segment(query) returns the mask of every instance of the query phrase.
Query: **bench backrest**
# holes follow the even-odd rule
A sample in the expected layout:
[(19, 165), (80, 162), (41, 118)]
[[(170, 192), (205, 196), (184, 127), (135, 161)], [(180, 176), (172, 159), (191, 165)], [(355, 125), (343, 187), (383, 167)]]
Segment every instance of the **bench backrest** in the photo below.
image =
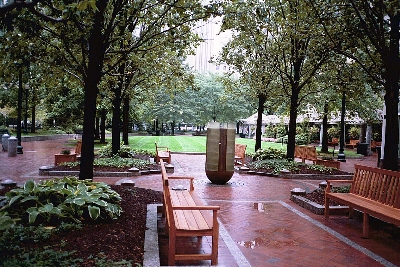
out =
[(307, 146), (306, 149), (306, 159), (314, 161), (317, 159), (317, 155), (316, 148), (312, 146)]
[(235, 144), (235, 156), (242, 157), (240, 158), (245, 158), (245, 154), (247, 145), (241, 144)]
[(395, 208), (400, 208), (400, 172), (392, 171), (379, 168), (372, 167), (359, 165), (355, 165), (355, 172), (350, 192), (357, 195), (364, 197)]
[(163, 160), (161, 159), (160, 158), (161, 171), (162, 175), (163, 189), (163, 205), (165, 209), (166, 222), (168, 225), (168, 227), (175, 227), (174, 217), (173, 215), (171, 198), (169, 188), (169, 182), (168, 177)]
[(296, 145), (295, 146), (294, 156), (297, 158), (304, 158), (304, 150), (302, 146)]

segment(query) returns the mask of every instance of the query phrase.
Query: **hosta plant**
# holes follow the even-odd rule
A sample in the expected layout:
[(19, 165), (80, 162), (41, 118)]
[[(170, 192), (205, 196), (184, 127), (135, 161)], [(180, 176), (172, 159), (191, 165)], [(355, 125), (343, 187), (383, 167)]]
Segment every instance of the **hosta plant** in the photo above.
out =
[(6, 194), (6, 205), (0, 209), (0, 230), (2, 227), (1, 222), (10, 226), (10, 218), (17, 223), (38, 225), (36, 224), (54, 225), (63, 222), (73, 222), (116, 219), (122, 212), (119, 202), (121, 201), (121, 197), (105, 183), (93, 182), (89, 180), (79, 180), (74, 177), (65, 177), (61, 179), (47, 180), (38, 183), (32, 180), (27, 181), (22, 188), (13, 189)]

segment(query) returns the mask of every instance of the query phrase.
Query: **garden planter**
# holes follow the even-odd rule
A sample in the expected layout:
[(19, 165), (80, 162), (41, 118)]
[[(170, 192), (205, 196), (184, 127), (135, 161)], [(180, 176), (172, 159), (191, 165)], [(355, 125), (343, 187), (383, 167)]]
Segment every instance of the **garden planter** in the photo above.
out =
[(328, 167), (333, 167), (339, 169), (340, 169), (340, 161), (330, 160), (317, 159), (316, 162), (316, 164), (321, 165)]
[(75, 162), (76, 160), (76, 154), (54, 154), (55, 158), (54, 165), (56, 166), (61, 163), (64, 162)]

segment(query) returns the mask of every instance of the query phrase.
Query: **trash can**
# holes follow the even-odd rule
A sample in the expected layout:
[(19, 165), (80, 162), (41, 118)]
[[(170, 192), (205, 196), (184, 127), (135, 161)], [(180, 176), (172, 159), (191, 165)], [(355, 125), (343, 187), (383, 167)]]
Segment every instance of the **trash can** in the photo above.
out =
[(206, 154), (206, 162), (205, 166), (206, 174), (208, 178), (212, 183), (217, 184), (225, 184), (232, 178), (234, 171), (235, 140), (235, 124), (229, 123), (210, 122), (207, 127)]
[(7, 134), (3, 134), (2, 137), (2, 150), (6, 152), (8, 151), (8, 139), (11, 137)]
[(368, 155), (368, 143), (358, 143), (357, 148), (357, 154), (360, 154), (366, 156)]
[(16, 137), (12, 137), (8, 138), (8, 157), (13, 157), (17, 156), (17, 152), (18, 140)]

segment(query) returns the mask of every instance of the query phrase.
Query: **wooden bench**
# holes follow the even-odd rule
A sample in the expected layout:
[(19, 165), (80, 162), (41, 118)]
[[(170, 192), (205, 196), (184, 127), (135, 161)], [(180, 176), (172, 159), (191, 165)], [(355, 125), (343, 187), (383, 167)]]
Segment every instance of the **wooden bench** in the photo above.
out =
[(244, 163), (246, 150), (247, 145), (241, 144), (235, 144), (235, 154), (234, 158), (235, 162), (235, 165), (242, 165), (243, 167)]
[(357, 148), (357, 146), (359, 142), (359, 140), (354, 139), (350, 139), (348, 144), (347, 142), (345, 145), (346, 148), (350, 148), (354, 149), (356, 146)]
[(330, 141), (328, 141), (328, 146), (333, 146), (334, 147), (338, 145), (339, 143), (339, 139), (337, 138), (332, 138), (332, 140)]
[[(327, 185), (325, 193), (325, 217), (329, 219), (329, 203), (330, 199), (334, 200), (350, 207), (350, 216), (351, 218), (354, 209), (363, 212), (363, 237), (368, 239), (369, 231), (369, 215), (395, 225), (400, 226), (400, 172), (393, 171), (377, 168), (358, 165), (355, 165), (355, 173), (352, 180), (327, 180)], [(331, 192), (331, 185), (334, 183), (351, 183), (350, 193), (335, 193)]]
[(372, 151), (376, 151), (376, 148), (381, 146), (381, 142), (380, 142), (373, 140), (371, 142), (371, 146), (370, 146)]
[[(160, 163), (162, 172), (163, 192), (163, 214), (166, 218), (165, 231), (169, 236), (168, 261), (168, 266), (175, 265), (176, 260), (211, 260), (212, 265), (218, 265), (218, 250), (219, 224), (217, 220), (217, 211), (221, 208), (218, 206), (205, 206), (197, 195), (195, 194), (193, 184), (193, 177), (175, 176), (168, 177), (164, 164), (163, 159), (160, 159)], [(201, 238), (204, 236), (210, 236), (212, 240), (211, 253), (195, 254), (177, 254), (176, 249), (176, 241), (177, 237), (190, 237)], [(182, 190), (175, 190), (169, 183), (173, 180), (189, 181), (189, 188)]]
[(312, 161), (315, 164), (317, 160), (317, 155), (316, 148), (312, 146), (302, 146), (296, 145), (295, 148), (294, 157), (296, 158), (300, 158), (304, 164), (306, 160)]
[(160, 159), (161, 159), (169, 164), (171, 163), (171, 153), (168, 147), (163, 146), (159, 146), (158, 147), (157, 142), (155, 142), (156, 152), (156, 163), (160, 163)]

